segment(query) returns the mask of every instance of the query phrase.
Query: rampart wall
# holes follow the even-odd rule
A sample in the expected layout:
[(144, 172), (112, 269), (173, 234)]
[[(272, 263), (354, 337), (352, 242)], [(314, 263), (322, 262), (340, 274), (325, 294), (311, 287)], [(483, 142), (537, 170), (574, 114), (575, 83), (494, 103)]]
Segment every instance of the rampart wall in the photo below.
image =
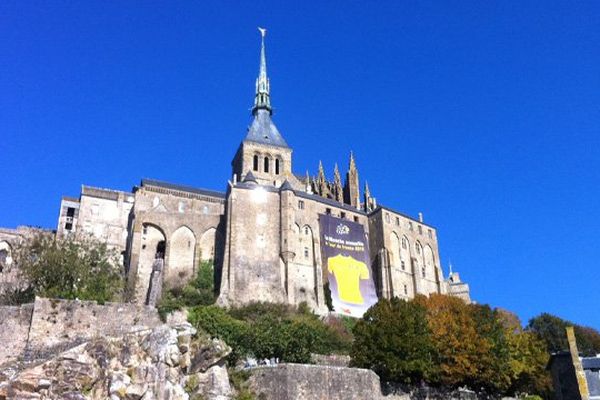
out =
[(281, 364), (274, 367), (261, 367), (252, 370), (252, 375), (250, 379), (251, 385), (258, 397), (268, 400), (302, 400), (317, 399), (340, 400), (361, 400), (368, 399), (377, 400), (384, 399), (381, 390), (379, 377), (371, 370), (341, 367), (298, 364)]
[(28, 334), (30, 326), (33, 309), (33, 303), (20, 306), (4, 306), (0, 307), (0, 364), (9, 361), (16, 360), (24, 351), (27, 344)]
[(28, 360), (36, 359), (65, 350), (101, 334), (105, 336), (120, 336), (129, 332), (154, 327), (161, 324), (157, 311), (152, 307), (143, 306), (129, 303), (108, 303), (101, 305), (93, 301), (62, 300), (41, 298), (36, 298), (34, 303), (17, 307), (0, 307), (0, 344), (0, 364), (21, 357)]

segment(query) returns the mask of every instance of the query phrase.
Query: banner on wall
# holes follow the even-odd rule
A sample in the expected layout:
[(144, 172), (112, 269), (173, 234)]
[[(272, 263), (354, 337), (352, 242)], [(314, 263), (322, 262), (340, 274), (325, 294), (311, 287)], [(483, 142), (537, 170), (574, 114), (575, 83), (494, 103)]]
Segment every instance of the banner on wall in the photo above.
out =
[(327, 273), (333, 306), (336, 313), (347, 315), (360, 318), (378, 300), (370, 264), (369, 251), (363, 225), (358, 223), (334, 217), (330, 215), (322, 214), (318, 217), (320, 222), (321, 245), (323, 268)]

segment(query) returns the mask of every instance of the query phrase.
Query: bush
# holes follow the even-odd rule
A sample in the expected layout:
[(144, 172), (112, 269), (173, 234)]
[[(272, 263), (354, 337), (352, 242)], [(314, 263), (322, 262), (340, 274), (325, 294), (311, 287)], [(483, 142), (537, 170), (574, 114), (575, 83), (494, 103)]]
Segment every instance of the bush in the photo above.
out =
[(101, 303), (113, 300), (121, 300), (123, 292), (123, 269), (120, 265), (118, 255), (115, 250), (108, 248), (106, 244), (88, 235), (70, 236), (63, 238), (57, 238), (52, 234), (40, 231), (18, 245), (13, 252), (13, 258), (28, 286), (24, 291), (18, 294), (23, 300), (27, 300), (31, 297), (31, 293), (38, 296), (68, 299), (95, 300)]
[(351, 340), (332, 327), (328, 322), (323, 321), (317, 316), (309, 312), (307, 307), (294, 308), (286, 305), (255, 303), (244, 307), (236, 308), (227, 311), (215, 306), (204, 307), (200, 306), (192, 308), (189, 313), (188, 318), (194, 326), (222, 339), (234, 349), (229, 361), (234, 363), (245, 356), (252, 356), (260, 359), (269, 358), (278, 358), (286, 362), (309, 363), (311, 353), (329, 354), (334, 353), (343, 353), (349, 350)]
[(179, 310), (185, 307), (192, 307), (200, 305), (209, 305), (213, 304), (215, 300), (214, 281), (214, 268), (212, 262), (200, 262), (195, 278), (183, 287), (170, 289), (163, 294), (157, 308), (160, 316), (164, 320), (167, 314), (174, 311)]

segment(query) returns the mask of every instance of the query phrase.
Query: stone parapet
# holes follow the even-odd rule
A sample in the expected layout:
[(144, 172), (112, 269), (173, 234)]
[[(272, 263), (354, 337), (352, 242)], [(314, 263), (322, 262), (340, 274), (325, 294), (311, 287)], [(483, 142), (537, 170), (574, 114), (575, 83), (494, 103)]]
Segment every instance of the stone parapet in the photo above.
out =
[(250, 379), (250, 386), (259, 398), (267, 400), (315, 400), (319, 399), (338, 400), (372, 400), (389, 399), (381, 394), (380, 378), (372, 371), (364, 369), (315, 365), (295, 364), (280, 364), (273, 367), (261, 367), (253, 369)]

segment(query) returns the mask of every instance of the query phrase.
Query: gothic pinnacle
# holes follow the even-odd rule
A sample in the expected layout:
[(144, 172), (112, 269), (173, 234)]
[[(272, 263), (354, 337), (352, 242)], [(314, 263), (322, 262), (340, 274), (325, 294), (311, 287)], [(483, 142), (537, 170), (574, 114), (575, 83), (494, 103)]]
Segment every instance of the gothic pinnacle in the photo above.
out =
[(349, 169), (351, 170), (355, 170), (356, 168), (355, 160), (354, 159), (353, 153), (354, 152), (350, 151), (350, 158)]

